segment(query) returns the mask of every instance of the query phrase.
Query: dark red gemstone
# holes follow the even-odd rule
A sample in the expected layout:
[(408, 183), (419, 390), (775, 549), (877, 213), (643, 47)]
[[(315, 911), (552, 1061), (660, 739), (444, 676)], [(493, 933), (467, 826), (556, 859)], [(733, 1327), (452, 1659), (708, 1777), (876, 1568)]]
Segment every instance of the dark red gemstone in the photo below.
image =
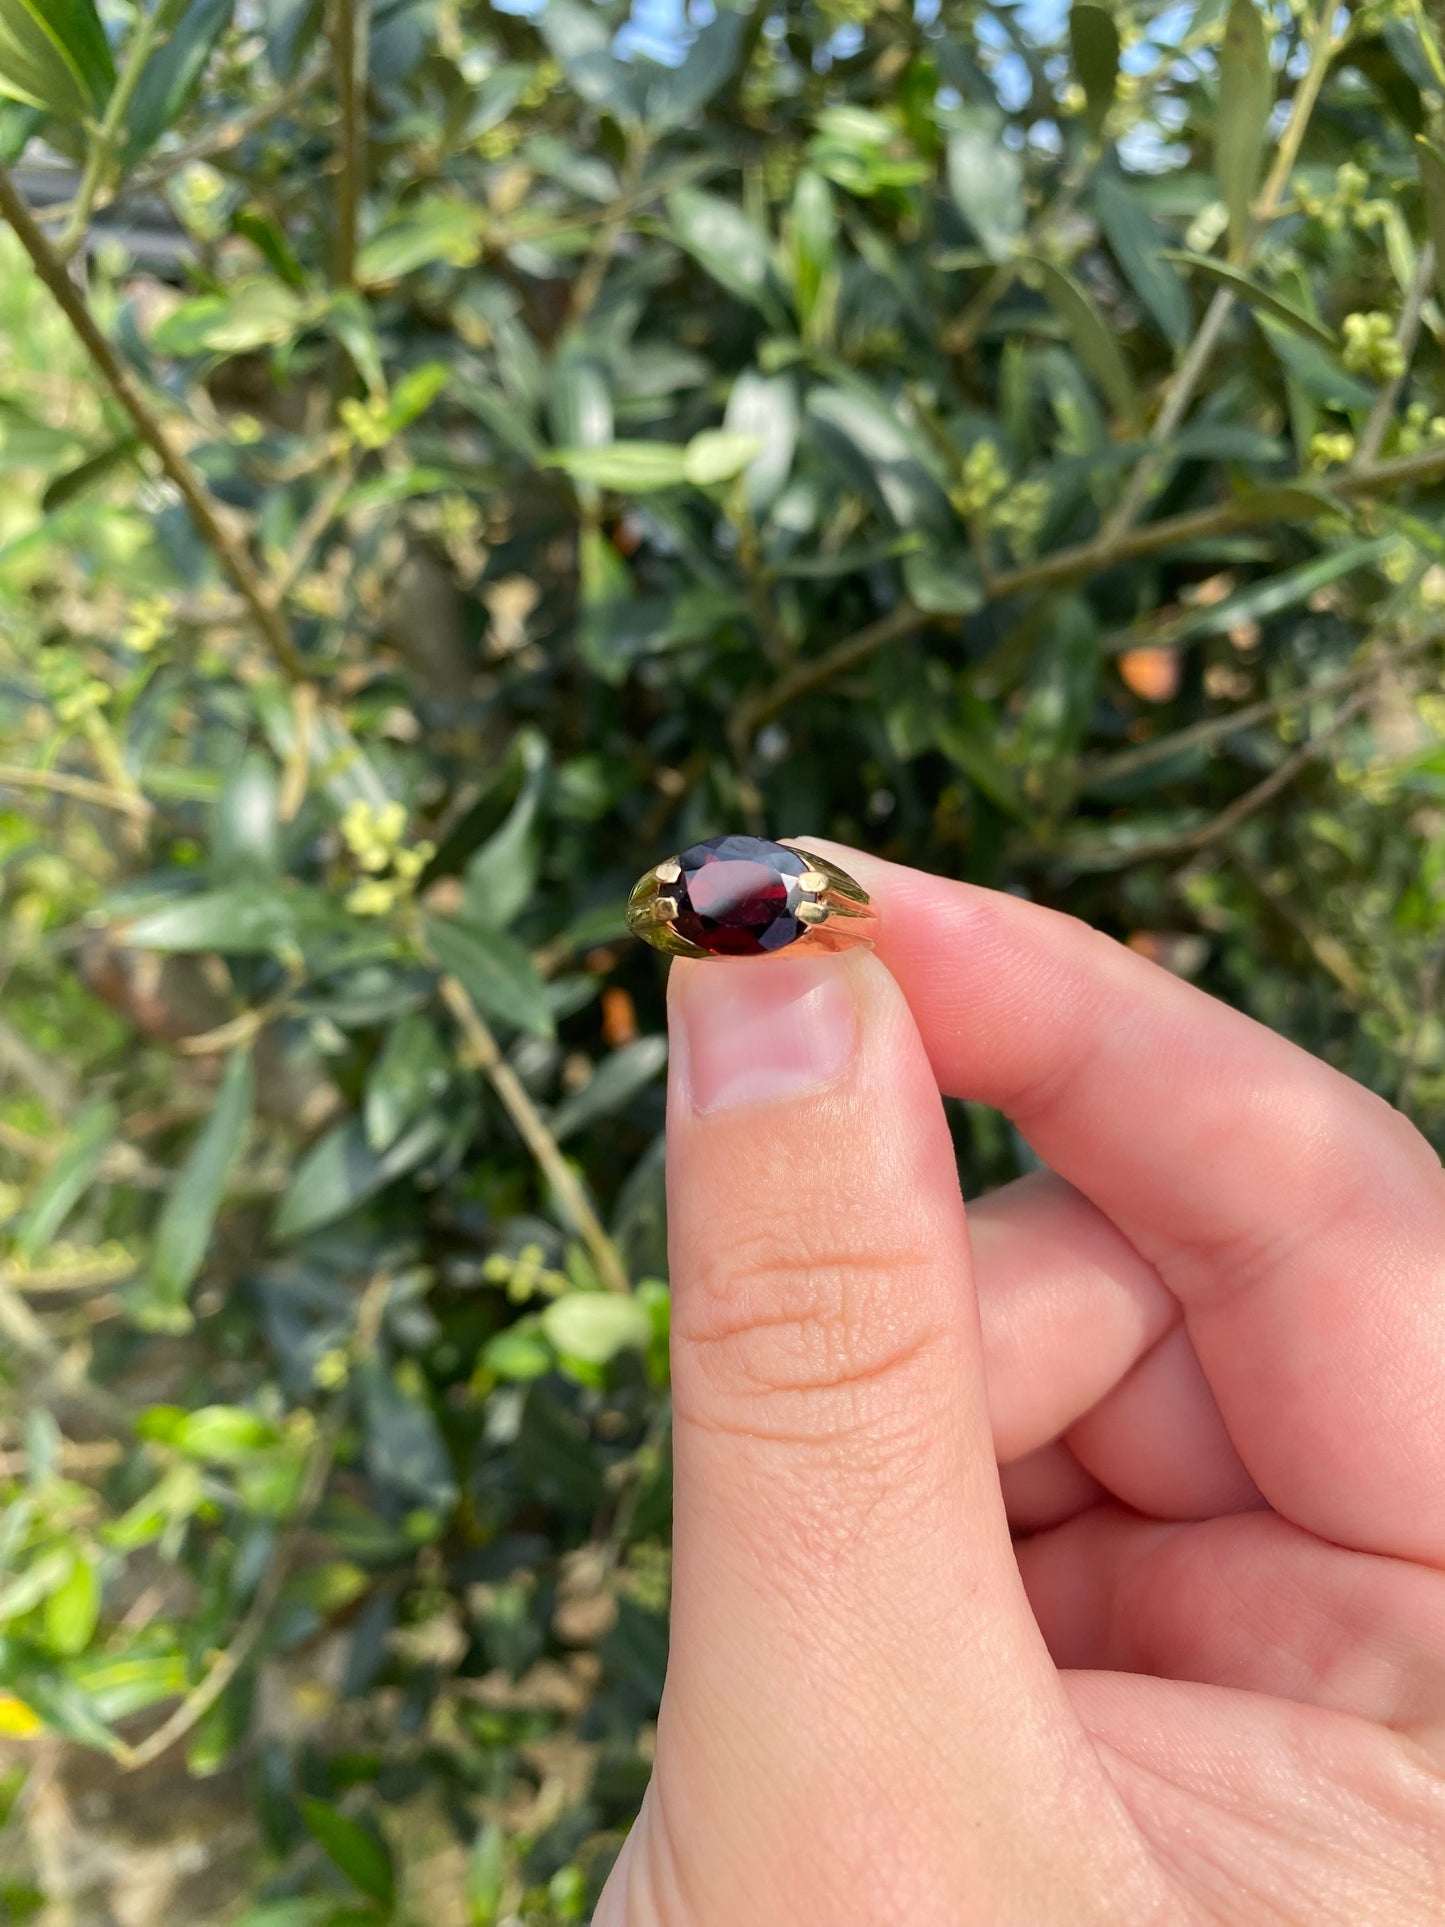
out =
[(802, 891), (797, 878), (810, 867), (805, 859), (782, 845), (741, 834), (709, 839), (690, 848), (678, 859), (683, 874), (678, 884), (665, 887), (679, 901), (674, 927), (680, 935), (714, 954), (744, 956), (767, 954), (796, 941), (808, 927), (796, 917), (800, 905), (813, 899)]

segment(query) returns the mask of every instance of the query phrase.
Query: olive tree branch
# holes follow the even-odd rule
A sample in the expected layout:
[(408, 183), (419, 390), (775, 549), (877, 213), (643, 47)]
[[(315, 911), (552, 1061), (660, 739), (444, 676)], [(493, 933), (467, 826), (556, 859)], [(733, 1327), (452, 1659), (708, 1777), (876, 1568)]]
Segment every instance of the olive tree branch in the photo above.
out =
[(1214, 817), (1183, 834), (1101, 856), (1086, 866), (1093, 870), (1113, 868), (1163, 856), (1194, 855), (1227, 836), (1287, 787), (1369, 703), (1375, 692), (1372, 687), (1357, 690), (1321, 728), (1258, 783), (1232, 801)]
[(240, 596), (279, 667), (292, 681), (306, 681), (308, 673), (285, 618), (268, 596), (262, 579), (245, 549), (222, 523), (204, 479), (155, 411), (137, 381), (100, 328), (81, 290), (76, 286), (59, 254), (41, 229), (7, 169), (0, 167), (0, 213), (14, 230), (39, 277), (62, 310), (103, 379), (186, 502), (199, 531)]
[[(1294, 93), (1291, 110), (1241, 249), (1240, 264), (1246, 266), (1260, 237), (1276, 213), (1296, 163), (1302, 142), (1332, 59), (1343, 42), (1332, 33), (1333, 0), (1323, 0), (1314, 24), (1310, 62)], [(1162, 445), (1171, 439), (1186, 414), (1237, 297), (1226, 287), (1216, 291), (1197, 333), (1168, 387), (1150, 439)], [(1137, 464), (1122, 498), (1104, 533), (1119, 538), (1132, 527), (1142, 509), (1164, 455), (1158, 447)]]
[[(1126, 778), (1186, 751), (1207, 746), (1256, 724), (1357, 688), (1387, 665), (1392, 668), (1418, 655), (1441, 640), (1442, 629), (1434, 628), (1391, 651), (1373, 653), (1364, 661), (1334, 675), (1300, 685), (1217, 716), (1206, 718), (1186, 727), (1084, 765), (1079, 773), (1085, 788)], [(1380, 654), (1386, 654), (1386, 663), (1381, 663)]]
[(532, 1156), (552, 1188), (560, 1206), (588, 1250), (600, 1279), (609, 1290), (630, 1294), (631, 1286), (619, 1253), (553, 1135), (460, 980), (447, 975), (441, 982), (441, 997), (455, 1019), (477, 1067), (485, 1072)]
[(145, 822), (154, 815), (154, 806), (141, 795), (89, 779), (54, 771), (5, 764), (0, 766), (0, 787), (29, 788), (65, 796)]
[(106, 184), (118, 151), (126, 117), (142, 75), (153, 53), (166, 43), (184, 11), (188, 0), (159, 0), (154, 10), (141, 16), (102, 121), (92, 135), (80, 185), (63, 232), (56, 246), (61, 260), (69, 260), (86, 238), (98, 194)]
[(630, 213), (637, 204), (650, 151), (649, 143), (641, 130), (634, 130), (630, 138), (628, 154), (618, 197), (605, 212), (592, 247), (574, 285), (567, 313), (567, 325), (579, 330), (590, 316), (598, 298)]
[[(1246, 498), (1202, 510), (1189, 511), (1111, 536), (1108, 530), (1037, 561), (994, 575), (986, 586), (987, 603), (1098, 573), (1123, 560), (1254, 527), (1275, 517)], [(889, 644), (911, 636), (939, 622), (958, 621), (905, 604), (818, 655), (801, 662), (770, 687), (740, 704), (729, 726), (729, 739), (735, 751), (745, 746), (758, 726), (797, 698), (821, 686)], [(1444, 440), (1408, 455), (1347, 470), (1330, 480), (1336, 494), (1349, 498), (1385, 494), (1413, 483), (1431, 481), (1445, 472)], [(1282, 486), (1319, 488), (1318, 475), (1300, 475)]]

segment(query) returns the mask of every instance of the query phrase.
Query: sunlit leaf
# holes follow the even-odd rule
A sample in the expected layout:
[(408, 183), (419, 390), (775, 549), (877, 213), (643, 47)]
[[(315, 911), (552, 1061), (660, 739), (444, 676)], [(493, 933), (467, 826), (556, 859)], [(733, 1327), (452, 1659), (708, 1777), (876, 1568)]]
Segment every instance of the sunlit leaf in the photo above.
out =
[(65, 120), (80, 121), (103, 110), (115, 81), (115, 69), (109, 45), (93, 0), (0, 0), (0, 92), (42, 108)]

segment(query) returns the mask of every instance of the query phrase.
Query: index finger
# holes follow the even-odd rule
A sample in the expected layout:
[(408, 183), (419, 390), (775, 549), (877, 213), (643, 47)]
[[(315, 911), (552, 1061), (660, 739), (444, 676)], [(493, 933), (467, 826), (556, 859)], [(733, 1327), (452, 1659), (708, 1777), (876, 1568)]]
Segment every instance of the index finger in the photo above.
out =
[(1358, 1548), (1445, 1564), (1445, 1176), (1429, 1143), (1381, 1099), (1293, 1044), (1073, 918), (1009, 896), (912, 870), (805, 837), (797, 841), (831, 856), (870, 890), (882, 918), (877, 950), (907, 995), (942, 1090), (1005, 1111), (1041, 1158), (1107, 1214), (1174, 1292), (1230, 1435), (1261, 1491), (1276, 1509), (1309, 1530)]

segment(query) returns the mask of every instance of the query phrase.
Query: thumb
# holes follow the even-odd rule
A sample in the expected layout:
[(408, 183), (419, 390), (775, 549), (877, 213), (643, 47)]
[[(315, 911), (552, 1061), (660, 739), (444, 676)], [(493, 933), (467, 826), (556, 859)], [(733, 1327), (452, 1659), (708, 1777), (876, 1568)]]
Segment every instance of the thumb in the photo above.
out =
[(1028, 1611), (1011, 1546), (988, 1425), (965, 1225), (953, 1148), (929, 1064), (901, 992), (874, 956), (855, 952), (814, 958), (673, 964), (669, 998), (673, 1048), (668, 1130), (676, 1502), (672, 1643), (652, 1791), (616, 1884), (681, 1895), (674, 1910), (695, 1922), (814, 1924), (1081, 1921), (1078, 1842), (1094, 1867), (1118, 1813)]

